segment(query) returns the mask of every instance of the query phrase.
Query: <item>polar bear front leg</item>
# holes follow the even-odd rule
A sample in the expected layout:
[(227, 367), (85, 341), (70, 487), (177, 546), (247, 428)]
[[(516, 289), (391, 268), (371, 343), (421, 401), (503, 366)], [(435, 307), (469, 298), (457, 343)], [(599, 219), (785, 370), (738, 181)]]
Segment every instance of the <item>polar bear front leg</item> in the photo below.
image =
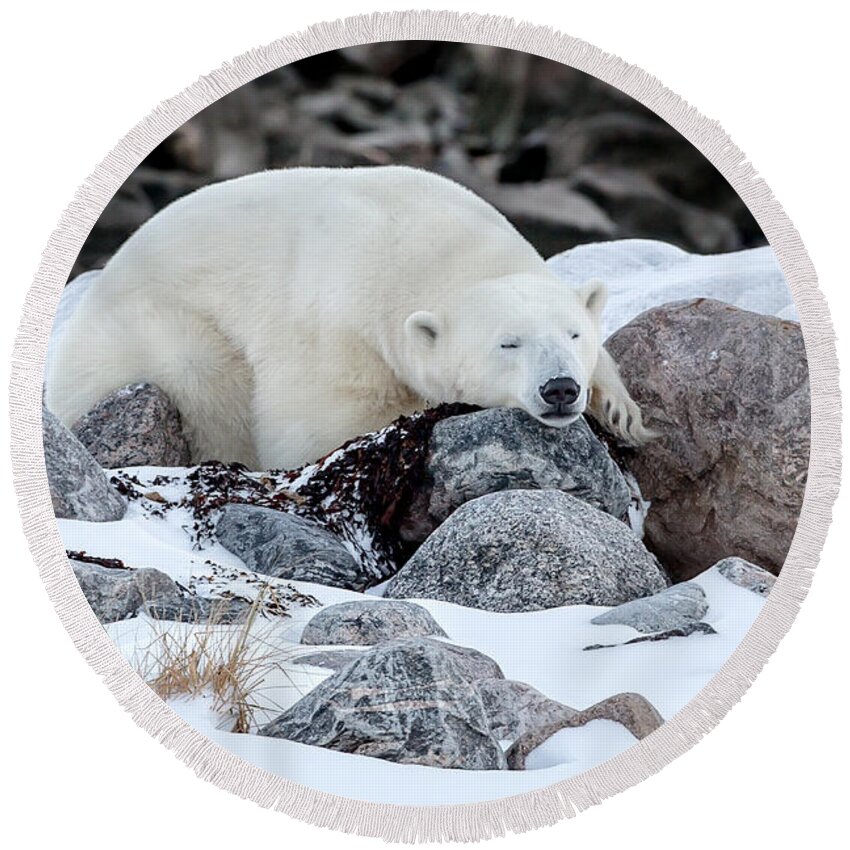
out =
[(260, 468), (293, 470), (322, 458), (347, 441), (386, 425), (393, 417), (384, 410), (376, 408), (369, 396), (352, 389), (349, 383), (334, 381), (333, 376), (319, 370), (279, 367), (259, 369), (255, 374), (253, 410), (254, 414), (253, 435)]
[(605, 349), (601, 348), (592, 379), (589, 412), (603, 427), (619, 440), (627, 445), (639, 446), (659, 435), (644, 426), (640, 408), (631, 397), (622, 381), (616, 364), (611, 356)]

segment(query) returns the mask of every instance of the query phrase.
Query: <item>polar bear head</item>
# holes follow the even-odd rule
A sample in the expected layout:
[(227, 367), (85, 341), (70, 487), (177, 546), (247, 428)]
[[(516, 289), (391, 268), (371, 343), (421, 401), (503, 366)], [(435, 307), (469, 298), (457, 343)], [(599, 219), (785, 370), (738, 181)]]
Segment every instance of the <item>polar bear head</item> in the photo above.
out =
[(578, 289), (547, 275), (517, 274), (480, 282), (459, 292), (456, 298), (436, 311), (416, 311), (407, 318), (404, 329), (408, 344), (407, 379), (412, 389), (431, 403), (458, 401), (485, 407), (520, 407), (548, 426), (564, 427), (575, 421), (588, 405), (591, 381), (600, 351), (600, 316), (606, 300), (605, 285), (595, 280)]

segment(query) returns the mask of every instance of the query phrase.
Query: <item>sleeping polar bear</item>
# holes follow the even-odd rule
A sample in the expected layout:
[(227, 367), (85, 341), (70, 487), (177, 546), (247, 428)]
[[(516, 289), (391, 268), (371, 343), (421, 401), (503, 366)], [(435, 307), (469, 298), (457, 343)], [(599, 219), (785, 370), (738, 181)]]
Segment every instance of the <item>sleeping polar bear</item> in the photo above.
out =
[(205, 187), (169, 205), (129, 238), (85, 294), (59, 341), (46, 381), (47, 406), (69, 425), (114, 388), (145, 380), (159, 385), (177, 404), (195, 460), (239, 461), (253, 468), (293, 468), (322, 456), (349, 438), (382, 427), (399, 415), (441, 402), (519, 407), (550, 427), (567, 427), (586, 409), (623, 442), (637, 444), (649, 436), (609, 354), (601, 347), (599, 320), (605, 301), (605, 286), (594, 281), (577, 290), (556, 278), (536, 251), (498, 211), (470, 191), (445, 178), (414, 168), (392, 166), (376, 168), (301, 168), (263, 172)]

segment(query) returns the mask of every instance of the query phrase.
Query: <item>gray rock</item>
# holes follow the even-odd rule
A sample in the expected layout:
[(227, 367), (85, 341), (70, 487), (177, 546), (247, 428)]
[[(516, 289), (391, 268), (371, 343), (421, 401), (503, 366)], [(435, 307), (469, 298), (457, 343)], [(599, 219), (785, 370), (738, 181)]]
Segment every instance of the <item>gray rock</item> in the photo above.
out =
[(405, 538), (420, 542), (461, 505), (483, 495), (509, 489), (555, 489), (564, 491), (620, 519), (626, 518), (630, 500), (629, 487), (607, 450), (583, 419), (562, 430), (550, 429), (520, 409), (494, 408), (442, 420), (435, 425), (430, 439), (427, 473), (431, 486), (422, 488), (422, 498), (413, 505), (404, 527)]
[(210, 599), (185, 594), (180, 599), (170, 594), (164, 597), (154, 598), (146, 602), (143, 607), (144, 612), (154, 619), (193, 623), (207, 623), (228, 624), (245, 622), (251, 606), (247, 601), (239, 599)]
[(597, 164), (580, 168), (570, 178), (569, 185), (575, 190), (590, 198), (616, 222), (619, 236), (634, 237), (650, 235), (654, 238), (689, 247), (700, 253), (732, 252), (741, 248), (740, 237), (734, 222), (722, 214), (701, 208), (675, 197), (644, 172), (637, 169)]
[(605, 345), (619, 365), (625, 384), (642, 408), (647, 425), (663, 434), (624, 460), (639, 482), (644, 497), (652, 503), (645, 526), (646, 543), (678, 581), (690, 578), (726, 557), (741, 557), (779, 573), (797, 526), (807, 478), (810, 442), (810, 400), (806, 354), (800, 325), (747, 311), (717, 301), (698, 299), (668, 304), (643, 313), (613, 335)]
[(324, 668), (339, 671), (361, 657), (365, 650), (353, 648), (324, 650), (295, 656), (291, 660), (296, 664)]
[(486, 680), (495, 680), (504, 679), (504, 674), (497, 662), (483, 653), (473, 648), (461, 646), (428, 638), (418, 638), (419, 643), (432, 644), (441, 652), (449, 655), (465, 678), (474, 683)]
[(91, 455), (58, 418), (44, 407), (42, 411), (45, 464), (54, 512), (57, 518), (75, 519), (93, 522), (119, 521), (126, 513), (126, 503), (110, 484), (104, 472)]
[(114, 569), (92, 564), (72, 561), (72, 567), (85, 597), (98, 619), (104, 624), (126, 619), (145, 613), (155, 619), (188, 622), (206, 622), (212, 618), (217, 622), (234, 622), (244, 618), (247, 613), (247, 603), (234, 600), (209, 600), (192, 596), (180, 589), (174, 580), (161, 571), (149, 568), (135, 569)]
[[(439, 641), (433, 641), (428, 638), (419, 638), (427, 643), (432, 643), (452, 657), (465, 677), (472, 681), (485, 681), (493, 683), (504, 679), (504, 675), (498, 664), (490, 657), (471, 647), (464, 647)], [(366, 650), (349, 646), (341, 649), (328, 649), (296, 656), (294, 660), (298, 663), (338, 670), (361, 657)]]
[(619, 723), (627, 729), (636, 739), (641, 740), (663, 724), (664, 719), (650, 702), (637, 693), (621, 693), (601, 701), (586, 709), (558, 719), (547, 726), (536, 726), (525, 733), (512, 745), (506, 754), (510, 770), (524, 770), (528, 754), (562, 729), (582, 726), (594, 720), (607, 720)]
[(102, 467), (109, 469), (132, 466), (186, 466), (191, 462), (189, 446), (183, 433), (178, 409), (156, 385), (141, 383), (129, 385), (113, 391), (73, 425), (71, 430)]
[(403, 639), (381, 644), (363, 653), (361, 658), (328, 678), (275, 720), (260, 729), (258, 734), (401, 763), (460, 769), (499, 770), (506, 768), (505, 755), (492, 733), (481, 698), (452, 653), (441, 643), (424, 639)]
[(667, 580), (657, 562), (625, 524), (571, 496), (558, 491), (536, 491), (514, 490), (484, 496), (462, 505), (426, 541), (385, 588), (386, 598), (435, 598), (470, 607), (500, 612), (530, 611), (575, 604), (612, 606), (659, 592), (667, 587)]
[(395, 638), (408, 637), (447, 636), (425, 608), (410, 602), (381, 600), (373, 602), (352, 601), (328, 606), (314, 616), (307, 624), (302, 634), (301, 643), (317, 645), (337, 644), (350, 645), (371, 645)]
[(498, 740), (513, 740), (533, 729), (540, 727), (547, 727), (560, 720), (568, 718), (576, 714), (576, 710), (549, 698), (529, 685), (513, 680), (496, 679), (481, 681), (477, 688), (488, 716), (492, 733)]
[(544, 257), (551, 256), (577, 244), (607, 240), (617, 237), (617, 227), (614, 221), (592, 200), (571, 188), (568, 180), (558, 178), (519, 183), (500, 183), (495, 175), (482, 173), (466, 152), (451, 144), (447, 150), (435, 165), (435, 170), (471, 189), (499, 210)]
[(626, 625), (646, 634), (684, 627), (699, 621), (709, 609), (705, 594), (700, 585), (690, 582), (673, 586), (655, 595), (625, 603), (593, 618), (590, 623), (601, 625)]
[(602, 241), (617, 236), (617, 225), (592, 199), (572, 189), (569, 181), (556, 178), (547, 178), (537, 182), (514, 184), (487, 183), (474, 187), (477, 192), (506, 216), (522, 235), (534, 244), (543, 256), (550, 256), (581, 241)]
[(701, 622), (691, 622), (662, 631), (649, 634), (620, 643), (606, 644), (596, 644), (585, 646), (582, 650), (596, 650), (606, 648), (611, 648), (647, 642), (654, 642), (666, 640), (675, 637), (686, 637), (696, 634), (713, 635), (718, 633), (709, 623)]
[(776, 581), (775, 576), (760, 567), (741, 558), (732, 557), (725, 559), (717, 564), (713, 568), (731, 582), (760, 596), (766, 598), (770, 593)]
[(271, 509), (251, 505), (231, 504), (225, 506), (216, 527), (216, 537), (223, 546), (241, 558), (252, 571), (273, 577), (300, 580), (349, 589), (363, 590), (371, 580), (336, 536), (307, 519)]

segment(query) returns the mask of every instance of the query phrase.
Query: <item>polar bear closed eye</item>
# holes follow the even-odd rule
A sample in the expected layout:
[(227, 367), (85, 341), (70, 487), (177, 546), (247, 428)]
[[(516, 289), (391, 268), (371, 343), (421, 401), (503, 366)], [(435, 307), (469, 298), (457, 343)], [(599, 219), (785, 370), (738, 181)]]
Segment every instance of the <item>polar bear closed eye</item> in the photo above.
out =
[(379, 428), (397, 416), (438, 402), (461, 401), (479, 405), (520, 407), (549, 427), (566, 427), (586, 410), (622, 441), (636, 445), (650, 436), (600, 339), (599, 319), (605, 302), (605, 286), (595, 281), (578, 290), (557, 279), (534, 248), (491, 205), (450, 180), (414, 168), (392, 166), (360, 169), (291, 169), (251, 175), (200, 189), (162, 210), (128, 239), (87, 292), (59, 342), (47, 378), (47, 406), (70, 424), (111, 390), (142, 379), (160, 385), (178, 405), (195, 460), (241, 461), (249, 466), (291, 468), (317, 458), (353, 436)]

